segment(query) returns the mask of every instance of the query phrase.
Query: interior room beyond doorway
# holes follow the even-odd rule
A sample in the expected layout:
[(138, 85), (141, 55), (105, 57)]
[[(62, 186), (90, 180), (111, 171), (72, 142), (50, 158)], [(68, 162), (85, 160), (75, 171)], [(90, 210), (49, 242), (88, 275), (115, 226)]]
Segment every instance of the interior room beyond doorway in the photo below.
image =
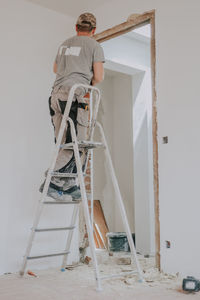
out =
[[(151, 57), (150, 40), (150, 23), (145, 25), (125, 34), (101, 43), (104, 49), (106, 61), (105, 66), (105, 80), (100, 86), (102, 94), (102, 102), (99, 114), (99, 120), (104, 126), (120, 186), (132, 232), (136, 234), (136, 248), (139, 253), (146, 255), (155, 255), (155, 222), (154, 205), (153, 172), (153, 148), (152, 125)], [(100, 162), (104, 161), (102, 156), (102, 160), (95, 160), (95, 169), (99, 171), (95, 173), (95, 199), (101, 199), (104, 212), (108, 225), (110, 231), (123, 231), (123, 226), (119, 216), (119, 212), (114, 200), (115, 196), (114, 191), (110, 189), (112, 185), (106, 173), (106, 166), (103, 166)]]

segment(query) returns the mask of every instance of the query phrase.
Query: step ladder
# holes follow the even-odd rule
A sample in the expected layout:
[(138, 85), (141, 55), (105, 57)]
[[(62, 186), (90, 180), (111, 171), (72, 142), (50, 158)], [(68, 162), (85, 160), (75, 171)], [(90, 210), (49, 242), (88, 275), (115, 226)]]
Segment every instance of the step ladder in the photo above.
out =
[[(144, 282), (143, 273), (140, 267), (130, 229), (128, 222), (127, 217), (122, 198), (109, 151), (103, 128), (100, 123), (96, 121), (100, 100), (100, 92), (98, 88), (81, 84), (76, 84), (70, 89), (68, 100), (62, 120), (50, 167), (47, 173), (46, 179), (40, 201), (39, 201), (27, 247), (20, 272), (19, 272), (22, 277), (24, 275), (27, 263), (29, 260), (38, 259), (46, 257), (63, 256), (63, 258), (61, 270), (65, 270), (67, 262), (67, 257), (70, 252), (70, 248), (78, 214), (79, 204), (82, 202), (85, 219), (94, 270), (97, 291), (102, 291), (101, 280), (109, 278), (122, 277), (131, 274), (138, 274), (139, 281)], [(91, 174), (91, 193), (90, 197), (91, 207), (91, 216), (89, 212), (88, 201), (85, 187), (84, 178), (90, 153), (91, 161), (91, 168), (93, 161), (93, 149), (102, 148), (105, 152), (106, 157), (116, 195), (116, 199), (127, 236), (131, 252), (132, 264), (135, 262), (136, 270), (105, 276), (100, 276), (99, 268), (97, 261), (95, 245), (93, 234), (93, 174)], [(90, 119), (88, 140), (84, 141), (78, 141), (76, 135), (75, 127), (72, 119), (68, 117), (75, 91), (81, 87), (86, 88), (90, 93)], [(37, 232), (64, 231), (69, 231), (64, 251), (42, 255), (38, 255), (30, 256), (33, 240)], [(60, 201), (47, 199), (47, 193), (52, 176), (67, 177), (77, 177), (80, 185), (81, 199), (74, 201)], [(70, 226), (51, 228), (42, 228), (38, 227), (43, 208), (47, 205), (74, 205)], [(74, 152), (77, 169), (77, 173), (60, 173), (53, 171), (60, 148), (73, 150)], [(64, 132), (67, 126), (67, 120), (70, 124), (72, 142), (67, 144), (61, 144)], [(83, 171), (80, 156), (79, 149), (85, 149), (87, 152), (84, 170)], [(94, 129), (97, 127), (99, 129), (101, 137), (101, 142), (93, 142)]]

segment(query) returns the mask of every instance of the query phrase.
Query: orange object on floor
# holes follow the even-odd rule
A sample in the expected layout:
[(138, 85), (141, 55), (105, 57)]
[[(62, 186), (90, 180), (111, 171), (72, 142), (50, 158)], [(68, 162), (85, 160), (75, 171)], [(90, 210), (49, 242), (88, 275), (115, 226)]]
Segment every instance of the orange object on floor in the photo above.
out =
[(27, 274), (31, 276), (37, 277), (37, 275), (31, 271), (29, 270), (28, 269)]

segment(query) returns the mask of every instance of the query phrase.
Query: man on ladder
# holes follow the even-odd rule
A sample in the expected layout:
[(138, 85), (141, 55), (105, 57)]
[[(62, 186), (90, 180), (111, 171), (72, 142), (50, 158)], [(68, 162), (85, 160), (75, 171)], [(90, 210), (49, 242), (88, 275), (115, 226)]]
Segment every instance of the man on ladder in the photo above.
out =
[[(99, 43), (92, 38), (96, 30), (96, 19), (94, 15), (90, 13), (84, 13), (79, 16), (76, 25), (76, 29), (77, 35), (68, 39), (59, 47), (54, 66), (54, 71), (57, 75), (49, 102), (49, 107), (55, 134), (55, 142), (59, 132), (60, 126), (66, 105), (70, 89), (75, 84), (95, 85), (103, 80), (104, 74), (103, 64), (105, 60), (103, 50)], [(69, 115), (69, 117), (73, 120), (76, 130), (78, 140), (83, 140), (86, 138), (89, 114), (87, 102), (87, 90), (81, 87), (76, 90)], [(76, 183), (76, 178), (66, 178), (52, 177), (47, 195), (57, 200), (65, 200), (70, 197), (77, 200), (81, 195), (79, 186)], [(77, 172), (76, 168), (74, 154), (72, 150), (60, 149), (54, 170), (54, 171), (62, 173), (72, 173)], [(71, 138), (69, 122), (68, 123), (68, 127), (63, 142), (67, 143), (71, 142)], [(82, 164), (84, 161), (84, 154), (82, 158)]]

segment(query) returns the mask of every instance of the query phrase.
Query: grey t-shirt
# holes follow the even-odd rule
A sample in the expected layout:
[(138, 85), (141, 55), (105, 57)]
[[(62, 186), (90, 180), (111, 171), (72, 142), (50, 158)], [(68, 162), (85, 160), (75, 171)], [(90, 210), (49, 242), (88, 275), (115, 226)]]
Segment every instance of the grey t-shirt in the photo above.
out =
[(89, 85), (93, 76), (93, 62), (105, 62), (103, 50), (99, 43), (90, 37), (84, 36), (75, 36), (68, 39), (59, 47), (55, 62), (57, 63), (57, 74), (54, 86), (67, 86), (71, 87), (73, 84), (80, 83)]

